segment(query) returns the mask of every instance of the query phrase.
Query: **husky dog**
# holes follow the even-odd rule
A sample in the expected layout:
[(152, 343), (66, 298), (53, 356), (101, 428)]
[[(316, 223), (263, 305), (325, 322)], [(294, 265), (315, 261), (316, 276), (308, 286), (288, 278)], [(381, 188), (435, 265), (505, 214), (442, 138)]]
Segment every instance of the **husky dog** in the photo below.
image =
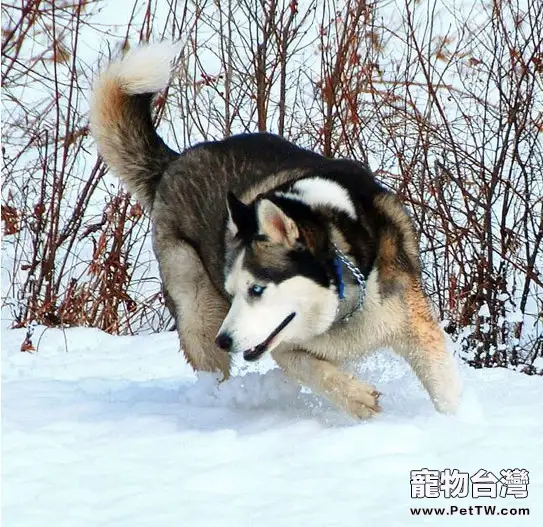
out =
[(460, 398), (460, 383), (454, 360), (446, 349), (443, 332), (434, 319), (422, 288), (417, 236), (409, 216), (397, 198), (379, 184), (366, 166), (356, 161), (330, 159), (298, 147), (279, 137), (265, 133), (238, 135), (221, 141), (201, 143), (180, 153), (171, 150), (155, 132), (151, 109), (154, 95), (169, 84), (172, 47), (161, 44), (139, 48), (112, 65), (96, 80), (91, 110), (91, 129), (103, 158), (145, 207), (153, 221), (153, 240), (168, 306), (176, 319), (181, 345), (187, 360), (195, 370), (220, 372), (225, 380), (229, 375), (230, 354), (240, 352), (248, 362), (256, 360), (269, 350), (284, 373), (328, 399), (355, 417), (364, 418), (379, 412), (377, 389), (342, 370), (341, 366), (381, 347), (390, 347), (408, 361), (440, 412), (454, 412)]

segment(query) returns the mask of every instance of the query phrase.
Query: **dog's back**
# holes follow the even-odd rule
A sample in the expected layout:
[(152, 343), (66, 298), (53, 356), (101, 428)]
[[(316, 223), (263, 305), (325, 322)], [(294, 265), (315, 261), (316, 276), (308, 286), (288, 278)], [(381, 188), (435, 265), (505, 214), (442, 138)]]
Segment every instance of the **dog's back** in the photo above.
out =
[(367, 216), (372, 214), (374, 196), (386, 192), (375, 180), (368, 168), (356, 161), (331, 159), (299, 147), (273, 134), (264, 133), (239, 135), (219, 141), (205, 142), (189, 148), (180, 154), (168, 147), (157, 133), (153, 121), (152, 112), (153, 96), (160, 90), (165, 88), (169, 80), (171, 60), (175, 49), (166, 45), (139, 48), (108, 68), (95, 83), (91, 108), (91, 128), (100, 152), (110, 167), (126, 184), (130, 192), (140, 200), (162, 230), (191, 244), (202, 260), (216, 288), (222, 291), (224, 246), (224, 228), (226, 221), (226, 198), (229, 191), (239, 195), (245, 203), (251, 202), (259, 195), (308, 175), (332, 178), (348, 190), (361, 205), (360, 213)]

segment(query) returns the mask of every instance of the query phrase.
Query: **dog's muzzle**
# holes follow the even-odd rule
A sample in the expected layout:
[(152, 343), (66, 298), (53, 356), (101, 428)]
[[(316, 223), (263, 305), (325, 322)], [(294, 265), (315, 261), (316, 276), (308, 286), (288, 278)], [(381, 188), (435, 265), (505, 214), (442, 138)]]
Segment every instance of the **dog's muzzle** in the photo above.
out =
[(245, 360), (250, 361), (254, 361), (261, 357), (264, 352), (268, 350), (272, 342), (283, 329), (293, 320), (296, 315), (297, 314), (293, 312), (284, 319), (281, 323), (270, 335), (267, 339), (257, 346), (244, 351), (243, 355)]

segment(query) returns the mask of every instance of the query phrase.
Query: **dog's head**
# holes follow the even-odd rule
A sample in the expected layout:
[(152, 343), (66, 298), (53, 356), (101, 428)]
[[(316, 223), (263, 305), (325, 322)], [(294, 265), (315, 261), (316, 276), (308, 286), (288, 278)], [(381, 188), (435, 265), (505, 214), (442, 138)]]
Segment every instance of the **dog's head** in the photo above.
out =
[(243, 352), (245, 360), (257, 360), (264, 352), (272, 349), (282, 342), (301, 343), (328, 330), (334, 320), (339, 302), (333, 275), (333, 255), (330, 249), (329, 234), (325, 223), (306, 206), (298, 202), (279, 198), (261, 198), (247, 206), (230, 193), (228, 200), (228, 217), (226, 249), (225, 289), (232, 297), (231, 307), (218, 333), (216, 341), (218, 346), (232, 352)]

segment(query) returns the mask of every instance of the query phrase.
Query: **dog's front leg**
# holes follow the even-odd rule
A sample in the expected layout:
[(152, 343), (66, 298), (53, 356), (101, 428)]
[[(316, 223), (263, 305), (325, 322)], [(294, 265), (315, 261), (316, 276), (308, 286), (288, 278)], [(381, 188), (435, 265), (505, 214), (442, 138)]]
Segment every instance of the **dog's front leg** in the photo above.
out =
[(228, 305), (213, 285), (197, 253), (190, 245), (162, 232), (155, 236), (155, 249), (159, 262), (162, 277), (168, 296), (169, 308), (173, 311), (183, 352), (189, 364), (197, 371), (207, 371), (219, 373), (224, 381), (230, 376), (230, 356), (215, 345), (216, 334), (228, 310)]
[(289, 377), (310, 388), (315, 392), (325, 396), (332, 402), (356, 418), (368, 418), (381, 410), (378, 404), (379, 392), (371, 385), (361, 382), (353, 376), (344, 372), (331, 362), (318, 358), (300, 348), (286, 348), (281, 346), (272, 351), (272, 355), (278, 364)]
[(431, 342), (415, 341), (401, 353), (408, 362), (429, 394), (436, 409), (443, 413), (455, 413), (459, 404), (461, 393), (461, 382), (455, 362), (452, 356), (445, 347), (443, 337), (435, 339)]
[(407, 338), (399, 339), (400, 344), (394, 348), (407, 360), (429, 394), (437, 410), (444, 413), (453, 413), (458, 409), (461, 393), (461, 382), (455, 362), (451, 353), (447, 350), (444, 333), (432, 316), (428, 303), (419, 286), (415, 284), (412, 288), (406, 291), (404, 295), (407, 312), (406, 320), (408, 325), (405, 331)]

